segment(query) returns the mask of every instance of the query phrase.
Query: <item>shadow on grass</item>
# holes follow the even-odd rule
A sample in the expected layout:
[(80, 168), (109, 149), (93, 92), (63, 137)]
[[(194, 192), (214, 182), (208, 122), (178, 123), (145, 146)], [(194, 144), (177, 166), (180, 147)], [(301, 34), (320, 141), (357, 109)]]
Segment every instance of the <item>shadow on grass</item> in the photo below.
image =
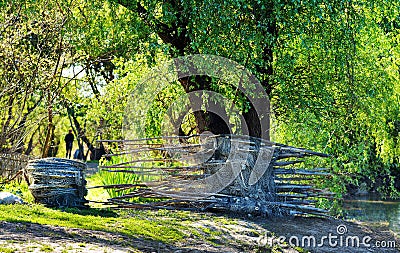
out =
[(105, 218), (106, 217), (115, 218), (119, 216), (118, 213), (115, 212), (109, 209), (103, 208), (88, 208), (84, 209), (74, 208), (51, 208), (54, 210), (60, 210), (69, 213), (76, 214), (84, 216), (89, 216), (87, 215), (101, 217)]
[(9, 246), (14, 246), (10, 244), (17, 244), (21, 247), (24, 247), (25, 243), (29, 241), (38, 242), (49, 241), (61, 245), (65, 245), (69, 243), (89, 243), (100, 248), (112, 248), (114, 251), (119, 250), (131, 252), (135, 250), (135, 249), (144, 252), (196, 252), (213, 253), (218, 251), (199, 250), (188, 248), (182, 248), (169, 244), (163, 243), (157, 240), (137, 238), (131, 237), (123, 234), (117, 233), (70, 228), (46, 225), (41, 225), (36, 223), (24, 222), (15, 222), (10, 220), (8, 221), (0, 221), (0, 244), (6, 243)]

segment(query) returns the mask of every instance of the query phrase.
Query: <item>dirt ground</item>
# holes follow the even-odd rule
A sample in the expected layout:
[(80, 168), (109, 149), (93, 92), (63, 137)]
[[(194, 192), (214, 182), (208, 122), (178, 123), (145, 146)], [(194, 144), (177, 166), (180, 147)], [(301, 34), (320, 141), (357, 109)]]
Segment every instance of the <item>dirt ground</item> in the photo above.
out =
[[(223, 224), (217, 223), (211, 219), (206, 219), (194, 222), (191, 226), (207, 228), (211, 230), (215, 236), (209, 240), (200, 239), (197, 235), (188, 235), (184, 243), (173, 245), (166, 244), (155, 241), (131, 237), (121, 234), (79, 229), (75, 229), (29, 223), (22, 223), (0, 222), (0, 252), (132, 252), (173, 252), (177, 253), (196, 252), (270, 252), (270, 246), (274, 245), (277, 252), (303, 252), (297, 246), (304, 248), (311, 252), (399, 252), (400, 240), (383, 224), (366, 226), (365, 224), (343, 221), (334, 219), (306, 218), (296, 217), (298, 218), (273, 220), (259, 219), (254, 220), (239, 219), (233, 224)], [(312, 244), (315, 237), (315, 245)], [(378, 246), (386, 246), (384, 249)], [(291, 241), (292, 246), (288, 245)]]
[[(360, 222), (352, 222), (334, 219), (308, 218), (297, 217), (293, 219), (279, 222), (278, 221), (263, 225), (276, 235), (286, 237), (286, 242), (303, 247), (311, 252), (339, 252), (343, 253), (348, 252), (400, 252), (400, 242), (399, 237), (389, 230), (388, 224), (364, 224)], [(311, 239), (311, 238), (315, 238), (315, 247)]]

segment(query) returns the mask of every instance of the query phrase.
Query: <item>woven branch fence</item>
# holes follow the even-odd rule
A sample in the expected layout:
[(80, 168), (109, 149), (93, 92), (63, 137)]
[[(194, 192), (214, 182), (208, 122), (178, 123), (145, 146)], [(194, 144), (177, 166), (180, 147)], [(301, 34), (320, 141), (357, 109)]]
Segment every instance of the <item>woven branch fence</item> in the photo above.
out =
[(45, 158), (43, 159), (37, 159), (29, 161), (26, 170), (32, 179), (32, 183), (29, 188), (37, 203), (41, 203), (53, 207), (72, 207), (87, 208), (86, 203), (88, 202), (85, 198), (87, 193), (85, 176), (85, 172), (87, 168), (86, 164), (82, 162), (74, 160), (58, 158)]
[(17, 180), (21, 180), (23, 175), (22, 171), (26, 166), (28, 162), (31, 157), (28, 156), (23, 154), (15, 153), (0, 153), (0, 175), (2, 179), (2, 180), (7, 181), (12, 179), (17, 176)]
[(315, 187), (315, 179), (323, 177), (330, 177), (329, 168), (306, 168), (300, 165), (312, 157), (325, 158), (329, 155), (312, 151), (271, 142), (247, 136), (227, 135), (208, 136), (194, 135), (192, 136), (175, 136), (130, 140), (101, 140), (110, 146), (118, 147), (119, 152), (107, 156), (110, 158), (119, 157), (118, 162), (107, 166), (100, 166), (100, 170), (111, 174), (130, 173), (138, 175), (139, 180), (109, 185), (92, 187), (103, 187), (109, 190), (113, 190), (118, 196), (108, 199), (107, 203), (122, 208), (166, 209), (176, 209), (214, 211), (224, 211), (267, 216), (306, 215), (327, 215), (327, 210), (315, 207), (319, 199), (329, 199), (334, 197), (334, 193)]

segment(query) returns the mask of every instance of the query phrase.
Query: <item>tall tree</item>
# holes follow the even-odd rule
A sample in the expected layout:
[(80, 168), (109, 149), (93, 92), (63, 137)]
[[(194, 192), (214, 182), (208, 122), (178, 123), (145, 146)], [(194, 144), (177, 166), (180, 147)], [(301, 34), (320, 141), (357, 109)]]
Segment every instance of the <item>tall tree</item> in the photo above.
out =
[(5, 78), (1, 80), (2, 100), (5, 101), (4, 120), (2, 119), (1, 148), (22, 152), (29, 123), (36, 125), (40, 119), (29, 119), (36, 109), (45, 107), (47, 112), (47, 132), (42, 155), (47, 156), (54, 129), (53, 118), (53, 105), (63, 88), (64, 84), (60, 82), (60, 74), (65, 62), (68, 53), (68, 49), (64, 40), (63, 31), (66, 20), (66, 13), (59, 6), (50, 4), (13, 1), (2, 6), (2, 20), (1, 43), (2, 50), (0, 71)]
[(63, 103), (70, 118), (71, 126), (75, 131), (77, 136), (79, 148), (82, 154), (85, 154), (83, 144), (93, 153), (105, 153), (102, 145), (98, 151), (93, 142), (104, 134), (101, 130), (111, 119), (104, 119), (103, 115), (97, 113), (92, 115), (88, 110), (102, 101), (102, 96), (101, 91), (114, 80), (116, 72), (116, 67), (115, 62), (122, 58), (128, 58), (142, 51), (144, 47), (138, 41), (152, 41), (146, 28), (140, 25), (140, 22), (136, 22), (137, 17), (130, 15), (126, 9), (120, 6), (104, 1), (96, 1), (92, 2), (82, 1), (78, 1), (71, 10), (72, 14), (66, 30), (73, 35), (68, 39), (75, 51), (73, 64), (69, 67), (72, 69), (85, 70), (77, 81), (77, 89), (83, 90), (82, 94), (65, 94)]
[[(167, 46), (169, 55), (174, 57), (200, 53), (209, 53), (228, 57), (238, 61), (247, 67), (257, 70), (263, 86), (269, 93), (273, 88), (271, 75), (272, 75), (273, 50), (272, 49), (276, 34), (276, 30), (273, 13), (274, 5), (272, 1), (267, 3), (242, 1), (215, 1), (207, 2), (185, 1), (145, 1), (147, 2), (117, 0), (116, 2), (137, 14), (150, 31), (158, 35), (163, 44)], [(193, 112), (200, 132), (207, 130), (216, 133), (229, 133), (229, 128), (221, 117), (211, 112), (203, 111)], [(214, 90), (218, 89), (209, 77), (199, 76), (191, 78), (181, 78), (179, 81), (186, 92), (201, 90)], [(258, 116), (253, 105), (248, 100), (246, 108), (242, 108), (244, 117), (251, 135), (260, 137), (262, 133)], [(269, 105), (265, 105), (265, 109), (269, 112)], [(218, 103), (213, 106), (220, 106)]]

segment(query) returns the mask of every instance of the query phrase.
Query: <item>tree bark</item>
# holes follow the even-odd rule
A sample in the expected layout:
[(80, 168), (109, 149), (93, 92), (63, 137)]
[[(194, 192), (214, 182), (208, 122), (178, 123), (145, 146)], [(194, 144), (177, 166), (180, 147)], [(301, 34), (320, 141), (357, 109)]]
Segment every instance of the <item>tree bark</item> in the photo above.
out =
[[(72, 119), (73, 124), (76, 130), (75, 134), (77, 135), (77, 139), (81, 139), (87, 146), (87, 147), (91, 152), (95, 152), (94, 147), (85, 134), (85, 132), (82, 128), (73, 110), (74, 109), (68, 108), (67, 107), (68, 113)], [(83, 146), (84, 145), (80, 146), (82, 153), (84, 150), (83, 151)]]
[(211, 90), (210, 86), (211, 82), (207, 76), (195, 76), (193, 82), (191, 77), (181, 78), (179, 80), (185, 91), (185, 92), (189, 94), (189, 99), (194, 116), (196, 121), (198, 134), (208, 130), (214, 134), (229, 134), (230, 130), (228, 118), (225, 108), (217, 101), (211, 100), (206, 101), (206, 111), (202, 110), (196, 110), (192, 108), (200, 108), (203, 102), (203, 97), (198, 97), (189, 93), (196, 91)]
[(50, 147), (50, 143), (52, 138), (53, 128), (53, 113), (52, 106), (50, 103), (48, 106), (48, 125), (47, 130), (46, 137), (43, 148), (42, 157), (43, 158), (49, 157), (48, 156), (49, 149)]
[(30, 155), (30, 154), (32, 151), (34, 147), (33, 141), (37, 131), (40, 129), (38, 127), (37, 130), (34, 131), (31, 136), (28, 142), (28, 145), (24, 153), (26, 155)]

